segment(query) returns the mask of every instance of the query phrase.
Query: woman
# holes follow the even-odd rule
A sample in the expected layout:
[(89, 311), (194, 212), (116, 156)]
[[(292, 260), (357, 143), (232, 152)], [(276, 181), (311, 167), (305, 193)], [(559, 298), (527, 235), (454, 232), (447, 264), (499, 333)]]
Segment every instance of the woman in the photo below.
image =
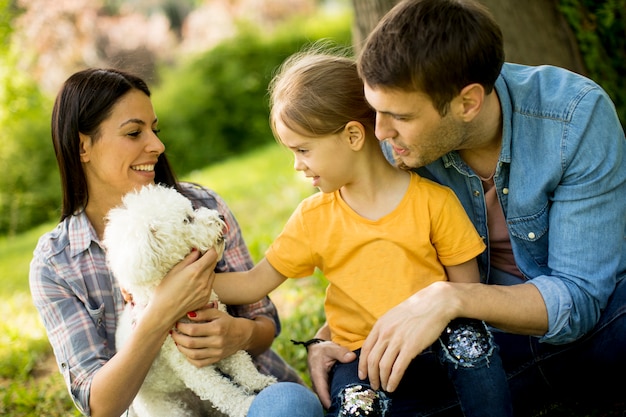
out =
[[(61, 176), (63, 199), (61, 221), (55, 229), (41, 237), (34, 253), (29, 277), (33, 300), (43, 320), (59, 366), (75, 404), (83, 414), (94, 416), (120, 416), (128, 410), (164, 340), (180, 318), (187, 315), (194, 323), (179, 323), (172, 335), (182, 353), (197, 366), (212, 364), (240, 349), (248, 350), (262, 371), (273, 374), (281, 381), (300, 381), (294, 371), (269, 348), (280, 327), (276, 309), (267, 297), (257, 304), (230, 308), (231, 316), (206, 306), (211, 289), (209, 277), (214, 269), (221, 271), (245, 270), (253, 265), (235, 218), (221, 198), (213, 191), (191, 184), (178, 182), (164, 154), (165, 147), (158, 136), (157, 119), (151, 103), (149, 89), (143, 80), (118, 70), (88, 69), (74, 74), (65, 83), (56, 99), (52, 115), (52, 137)], [(125, 193), (151, 183), (160, 183), (175, 187), (197, 206), (202, 205), (217, 209), (224, 216), (229, 228), (223, 260), (216, 266), (213, 255), (201, 256), (194, 250), (165, 277), (127, 344), (116, 353), (115, 348), (115, 325), (124, 305), (122, 293), (106, 264), (106, 256), (100, 244), (105, 226), (104, 219), (109, 210), (120, 203)], [(313, 393), (301, 384), (286, 382), (273, 385), (259, 395), (251, 407), (249, 415), (322, 416), (322, 409)]]

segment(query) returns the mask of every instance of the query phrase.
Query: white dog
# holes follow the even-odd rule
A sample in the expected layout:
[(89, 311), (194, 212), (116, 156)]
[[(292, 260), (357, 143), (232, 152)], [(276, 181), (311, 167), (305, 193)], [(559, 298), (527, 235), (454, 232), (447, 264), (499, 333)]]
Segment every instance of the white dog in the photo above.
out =
[[(150, 300), (155, 288), (170, 269), (187, 255), (193, 247), (203, 253), (213, 246), (222, 257), (225, 245), (223, 234), (226, 225), (217, 211), (203, 207), (194, 211), (190, 201), (171, 187), (149, 185), (124, 197), (121, 205), (109, 211), (103, 242), (110, 268), (124, 290), (132, 296), (133, 303), (128, 303), (118, 323), (116, 334), (117, 349), (124, 345), (133, 329), (133, 323)], [(245, 417), (252, 401), (258, 391), (275, 382), (275, 378), (259, 373), (246, 351), (239, 351), (215, 364), (202, 368), (194, 367), (178, 350), (169, 335), (162, 347), (133, 403), (132, 409), (138, 417), (161, 416), (165, 417), (205, 415), (216, 416)], [(219, 303), (220, 310), (226, 311), (225, 305)], [(214, 293), (211, 299), (218, 299)]]

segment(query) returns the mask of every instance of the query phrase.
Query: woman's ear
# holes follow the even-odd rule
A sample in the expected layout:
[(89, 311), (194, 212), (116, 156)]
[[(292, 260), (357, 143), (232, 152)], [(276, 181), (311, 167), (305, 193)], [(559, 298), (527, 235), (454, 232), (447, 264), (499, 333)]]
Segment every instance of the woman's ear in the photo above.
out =
[(348, 141), (349, 146), (354, 150), (360, 150), (365, 142), (365, 129), (363, 125), (359, 122), (355, 121), (351, 121), (346, 124), (344, 131), (344, 136)]
[(86, 135), (82, 133), (79, 133), (80, 142), (79, 143), (79, 153), (81, 162), (85, 163), (90, 161), (90, 155), (92, 147), (92, 140), (91, 136)]

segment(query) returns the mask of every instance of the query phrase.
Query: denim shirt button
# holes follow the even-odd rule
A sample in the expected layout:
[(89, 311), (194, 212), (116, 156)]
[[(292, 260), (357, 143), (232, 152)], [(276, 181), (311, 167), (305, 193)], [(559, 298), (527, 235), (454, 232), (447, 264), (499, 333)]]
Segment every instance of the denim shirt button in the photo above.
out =
[(536, 237), (535, 233), (531, 232), (529, 232), (527, 236), (528, 236), (529, 239), (534, 239)]
[(480, 192), (478, 190), (474, 190), (473, 195), (474, 193), (475, 198), (476, 197), (480, 196)]
[(507, 188), (503, 188), (502, 192), (505, 196), (506, 195), (509, 193), (509, 189)]

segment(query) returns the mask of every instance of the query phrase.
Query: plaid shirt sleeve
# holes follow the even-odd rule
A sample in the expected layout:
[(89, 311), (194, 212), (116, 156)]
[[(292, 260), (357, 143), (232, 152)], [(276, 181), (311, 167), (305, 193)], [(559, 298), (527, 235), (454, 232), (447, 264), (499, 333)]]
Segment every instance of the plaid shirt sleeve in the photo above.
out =
[(116, 322), (116, 310), (123, 309), (123, 300), (109, 272), (102, 249), (93, 240), (85, 216), (80, 214), (68, 218), (53, 231), (43, 236), (36, 247), (30, 266), (29, 278), (32, 300), (40, 315), (56, 358), (57, 364), (77, 408), (85, 415), (90, 415), (89, 396), (93, 375), (115, 354), (114, 337)]

